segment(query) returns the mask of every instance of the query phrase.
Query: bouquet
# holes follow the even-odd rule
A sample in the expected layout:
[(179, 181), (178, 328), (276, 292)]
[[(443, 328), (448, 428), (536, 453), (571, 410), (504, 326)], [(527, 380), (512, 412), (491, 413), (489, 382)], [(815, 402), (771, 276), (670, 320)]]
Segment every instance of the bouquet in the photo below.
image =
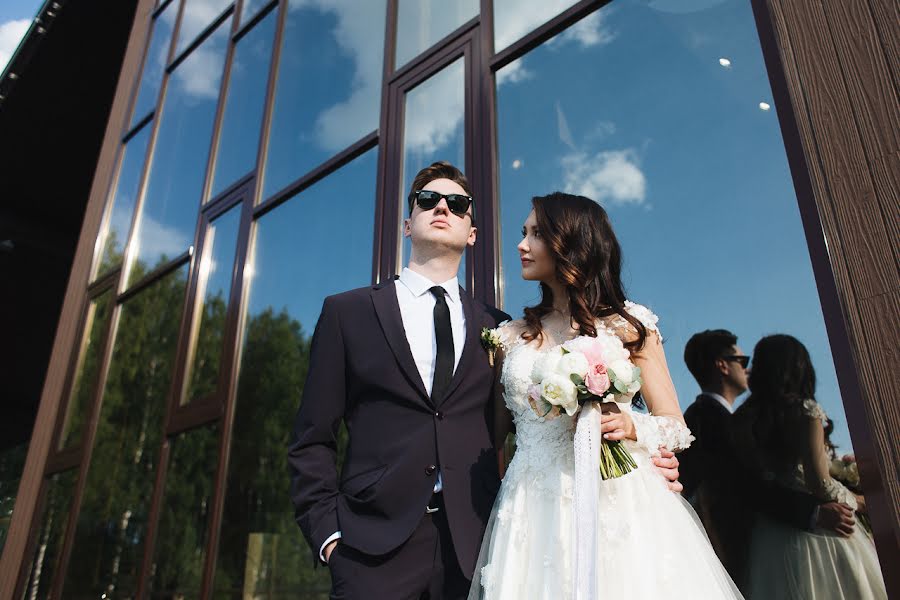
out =
[[(618, 337), (605, 335), (599, 337), (579, 336), (549, 350), (541, 355), (535, 363), (531, 375), (532, 384), (529, 388), (529, 402), (536, 413), (543, 418), (556, 418), (563, 411), (572, 417), (583, 402), (629, 402), (641, 386), (640, 369), (632, 363), (629, 352)], [(600, 473), (603, 480), (619, 477), (637, 468), (637, 464), (621, 442), (601, 439)]]

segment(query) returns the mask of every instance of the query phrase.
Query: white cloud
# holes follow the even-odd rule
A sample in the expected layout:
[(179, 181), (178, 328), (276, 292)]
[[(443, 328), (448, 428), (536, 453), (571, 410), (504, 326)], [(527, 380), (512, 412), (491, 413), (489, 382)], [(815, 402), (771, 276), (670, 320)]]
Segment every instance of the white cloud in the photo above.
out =
[(172, 72), (174, 79), (188, 96), (198, 101), (207, 100), (215, 101), (218, 97), (223, 65), (224, 49), (208, 40), (194, 51)]
[(499, 52), (536, 28), (575, 4), (575, 0), (495, 0), (494, 6), (495, 38), (495, 50)]
[(31, 24), (31, 20), (26, 19), (14, 20), (0, 24), (0, 72), (4, 71), (9, 61)]
[(141, 215), (137, 226), (137, 233), (134, 237), (134, 241), (130, 250), (130, 256), (144, 261), (149, 268), (155, 267), (160, 256), (164, 255), (171, 259), (186, 251), (191, 243), (191, 234), (162, 224), (147, 215)]
[(462, 60), (455, 62), (407, 94), (404, 147), (409, 152), (415, 154), (434, 154), (451, 142), (458, 134), (463, 122), (464, 112), (464, 66)]
[(585, 196), (602, 203), (607, 202), (614, 205), (642, 204), (646, 196), (646, 179), (637, 162), (636, 153), (630, 149), (625, 150), (603, 151), (593, 155), (580, 151), (572, 152), (561, 159), (564, 176), (564, 190), (570, 193)]
[(573, 42), (584, 48), (608, 44), (615, 38), (615, 34), (608, 26), (606, 22), (610, 13), (608, 9), (596, 11), (575, 24), (564, 31), (549, 43), (556, 45), (561, 45), (568, 42)]
[(561, 141), (572, 150), (576, 150), (575, 144), (566, 118), (559, 101), (556, 101), (555, 106), (557, 117), (558, 133)]
[(289, 0), (289, 9), (313, 8), (323, 12), (333, 12), (337, 21), (333, 34), (337, 43), (353, 60), (354, 68), (351, 94), (347, 99), (326, 109), (319, 114), (316, 123), (316, 141), (324, 150), (333, 151), (343, 149), (379, 125), (383, 53), (383, 36), (376, 33), (382, 31), (385, 18), (385, 2), (372, 1), (360, 2), (353, 0)]
[(585, 139), (589, 141), (596, 141), (616, 133), (616, 124), (610, 121), (599, 121), (590, 129), (589, 129), (585, 135)]
[(524, 61), (524, 57), (521, 57), (513, 61), (496, 72), (496, 84), (498, 87), (506, 83), (515, 84), (530, 79), (534, 77), (534, 73), (528, 70), (525, 66)]

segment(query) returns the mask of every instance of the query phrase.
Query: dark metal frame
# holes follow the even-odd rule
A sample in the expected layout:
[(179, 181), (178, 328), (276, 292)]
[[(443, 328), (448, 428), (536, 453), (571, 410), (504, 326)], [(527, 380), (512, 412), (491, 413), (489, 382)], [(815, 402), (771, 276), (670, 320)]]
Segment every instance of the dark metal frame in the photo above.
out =
[[(465, 286), (474, 297), (497, 306), (502, 297), (501, 240), (497, 172), (497, 115), (494, 79), (496, 72), (611, 1), (582, 0), (495, 54), (493, 0), (480, 0), (480, 13), (395, 71), (398, 0), (387, 0), (379, 127), (267, 198), (261, 196), (289, 0), (271, 0), (245, 23), (240, 22), (244, 0), (233, 2), (176, 56), (185, 0), (180, 1), (155, 109), (130, 126), (153, 28), (147, 30), (142, 60), (129, 76), (134, 77), (114, 164), (100, 231), (106, 228), (126, 142), (144, 127), (151, 127), (128, 239), (135, 235), (135, 224), (141, 213), (159, 128), (158, 109), (165, 102), (170, 74), (230, 16), (232, 21), (195, 234), (192, 248), (129, 286), (128, 252), (120, 265), (87, 285), (79, 316), (83, 331), (90, 301), (111, 290), (116, 295), (102, 343), (102, 359), (80, 447), (59, 453), (56, 449), (79, 359), (78, 347), (71, 348), (65, 378), (50, 454), (36, 499), (42, 507), (46, 501), (48, 477), (71, 467), (80, 469), (51, 597), (60, 597), (91, 456), (122, 303), (188, 262), (190, 267), (172, 378), (137, 595), (145, 598), (173, 436), (194, 428), (219, 423), (218, 461), (213, 485), (201, 598), (211, 597), (223, 514), (246, 302), (245, 269), (259, 218), (376, 146), (378, 150), (372, 269), (373, 284), (391, 277), (399, 265), (400, 218), (403, 212), (402, 141), (405, 94), (462, 56), (465, 66), (465, 160), (478, 211), (479, 243), (467, 253)], [(776, 103), (829, 336), (844, 396), (845, 408), (861, 458), (875, 458), (866, 424), (860, 389), (803, 152), (765, 0), (751, 0)], [(236, 42), (274, 10), (278, 10), (255, 168), (214, 198), (209, 197)], [(241, 215), (215, 394), (180, 405), (191, 350), (193, 319), (198, 302), (197, 271), (209, 224), (218, 216), (239, 206)], [(44, 513), (35, 511), (27, 548), (32, 552)], [(156, 19), (174, 0), (160, 0), (151, 15)], [(28, 566), (22, 565), (16, 589), (20, 596)], [(93, 256), (88, 279), (93, 280), (99, 258)], [(900, 560), (900, 556), (883, 554), (882, 561)], [(867, 477), (873, 486), (882, 483)]]

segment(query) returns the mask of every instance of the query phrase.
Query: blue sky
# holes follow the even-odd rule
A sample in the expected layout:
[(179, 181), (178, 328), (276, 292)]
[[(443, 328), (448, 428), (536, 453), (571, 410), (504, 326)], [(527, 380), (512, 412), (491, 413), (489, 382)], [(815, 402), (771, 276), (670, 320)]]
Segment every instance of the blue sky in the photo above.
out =
[(0, 5), (0, 73), (4, 70), (8, 62), (38, 11), (43, 4), (43, 0), (4, 0)]

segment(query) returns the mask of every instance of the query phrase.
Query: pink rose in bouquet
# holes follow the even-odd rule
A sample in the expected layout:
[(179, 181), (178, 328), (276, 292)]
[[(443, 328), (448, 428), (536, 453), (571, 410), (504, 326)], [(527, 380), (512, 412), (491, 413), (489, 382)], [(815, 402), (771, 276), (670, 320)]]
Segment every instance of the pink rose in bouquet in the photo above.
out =
[(588, 391), (596, 396), (601, 397), (609, 389), (611, 384), (607, 369), (606, 364), (602, 362), (591, 363), (589, 358), (590, 367), (584, 379), (585, 385)]

